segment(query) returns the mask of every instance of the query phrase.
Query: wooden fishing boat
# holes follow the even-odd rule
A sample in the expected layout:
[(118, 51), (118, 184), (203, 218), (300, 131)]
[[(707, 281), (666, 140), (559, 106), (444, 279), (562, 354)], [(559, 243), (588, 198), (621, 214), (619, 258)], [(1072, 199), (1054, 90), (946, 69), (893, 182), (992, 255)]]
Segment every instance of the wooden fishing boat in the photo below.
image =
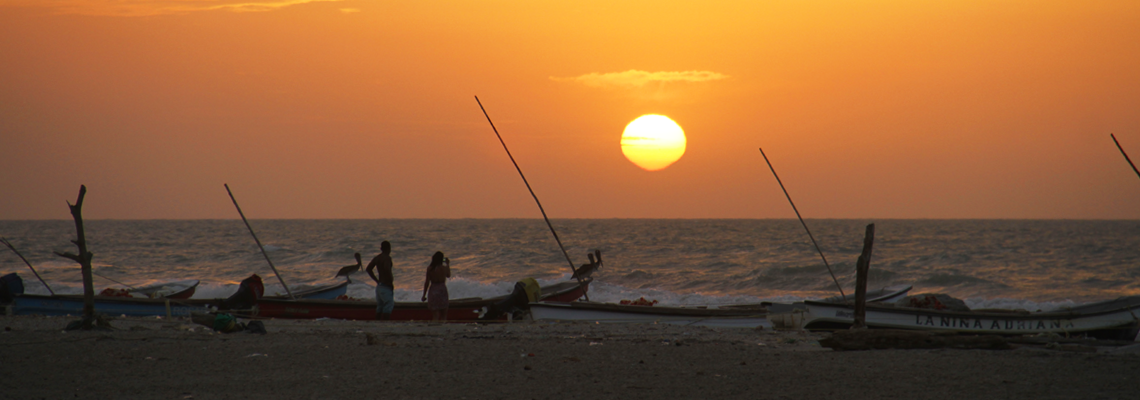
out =
[[(318, 299), (332, 300), (347, 293), (348, 280), (340, 283), (320, 285), (293, 292), (294, 297), (298, 299), (309, 299), (313, 300)], [(285, 300), (289, 299), (288, 293), (276, 293), (273, 295), (266, 295), (262, 299), (273, 299)]]
[[(95, 296), (94, 300), (95, 312), (111, 316), (187, 316), (194, 312), (209, 312), (210, 307), (220, 303), (222, 299), (185, 299), (118, 297)], [(9, 315), (39, 315), (54, 316), (83, 315), (84, 300), (82, 295), (44, 295), (22, 294), (14, 297), (13, 303), (5, 308), (5, 313)]]
[[(187, 316), (194, 312), (209, 312), (218, 307), (225, 299), (188, 299), (199, 282), (195, 280), (165, 283), (132, 290), (125, 292), (131, 294), (154, 294), (158, 297), (110, 296), (94, 296), (95, 312), (111, 316)], [(42, 295), (22, 294), (15, 297), (13, 303), (5, 309), (5, 313), (11, 315), (48, 315), (53, 316), (82, 315), (84, 302), (82, 295), (58, 295), (52, 296)], [(309, 299), (332, 299), (345, 293), (347, 281), (336, 284), (320, 286), (294, 293), (298, 298)], [(170, 293), (173, 288), (183, 288), (163, 297), (162, 292)], [(284, 298), (284, 296), (271, 296), (277, 298)]]
[[(376, 302), (373, 300), (339, 300), (309, 299), (291, 300), (262, 298), (258, 302), (254, 312), (248, 317), (268, 318), (314, 319), (321, 318), (356, 320), (375, 320)], [(471, 321), (477, 319), (482, 308), (506, 299), (505, 295), (492, 298), (474, 298), (454, 299), (449, 302), (448, 321)], [(568, 302), (578, 299), (587, 291), (590, 280), (586, 279), (581, 284), (575, 280), (542, 287), (542, 301), (557, 302)], [(391, 320), (398, 321), (423, 320), (431, 320), (432, 316), (426, 302), (397, 302), (391, 315)]]
[[(867, 291), (866, 296), (867, 302), (893, 302), (906, 296), (908, 292), (912, 289), (912, 285), (894, 285), (871, 291)], [(770, 314), (780, 314), (792, 312), (796, 310), (806, 310), (807, 306), (803, 302), (785, 303), (762, 302), (761, 305), (767, 307)], [(845, 297), (841, 296), (837, 296), (816, 300), (817, 302), (838, 303), (842, 303), (846, 301), (854, 301), (854, 294), (850, 294)]]
[(770, 327), (766, 318), (767, 310), (761, 307), (748, 308), (739, 306), (727, 308), (652, 306), (589, 302), (579, 301), (559, 304), (546, 302), (530, 304), (531, 318), (537, 321), (592, 321), (602, 323), (657, 323), (717, 327), (754, 328), (760, 326)]
[[(208, 311), (209, 307), (220, 303), (221, 299), (207, 299), (193, 300), (189, 299), (195, 292), (196, 288), (200, 282), (196, 280), (166, 282), (132, 289), (108, 290), (116, 295), (94, 295), (95, 312), (112, 316), (126, 315), (131, 316), (185, 316), (192, 312), (201, 312)], [(53, 316), (82, 315), (84, 306), (83, 295), (35, 295), (22, 293), (22, 281), (19, 292), (13, 297), (12, 302), (4, 307), (4, 315), (48, 315)]]
[[(972, 334), (1021, 335), (1047, 333), (1066, 335), (1080, 334), (1105, 339), (1134, 339), (1140, 329), (1140, 296), (1130, 296), (1107, 301), (1047, 312), (1033, 312), (1006, 310), (951, 311), (903, 307), (870, 303), (866, 305), (866, 324), (871, 328), (906, 329)], [(805, 301), (808, 310), (804, 326), (808, 330), (828, 330), (847, 329), (853, 324), (853, 305)]]
[(132, 295), (141, 295), (148, 298), (187, 299), (191, 298), (200, 282), (199, 280), (184, 280), (180, 281), (165, 282), (136, 288), (128, 289), (127, 292)]

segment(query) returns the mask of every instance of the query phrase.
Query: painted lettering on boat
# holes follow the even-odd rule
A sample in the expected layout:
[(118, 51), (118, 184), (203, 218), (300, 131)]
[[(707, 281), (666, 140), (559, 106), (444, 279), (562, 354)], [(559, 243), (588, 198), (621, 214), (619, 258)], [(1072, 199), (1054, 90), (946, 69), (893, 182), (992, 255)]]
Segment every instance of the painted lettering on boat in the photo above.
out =
[(949, 328), (963, 328), (975, 330), (1027, 330), (1064, 329), (1075, 328), (1074, 323), (1070, 320), (1017, 320), (959, 317), (938, 316), (936, 325), (935, 316), (915, 314), (915, 326), (935, 326)]

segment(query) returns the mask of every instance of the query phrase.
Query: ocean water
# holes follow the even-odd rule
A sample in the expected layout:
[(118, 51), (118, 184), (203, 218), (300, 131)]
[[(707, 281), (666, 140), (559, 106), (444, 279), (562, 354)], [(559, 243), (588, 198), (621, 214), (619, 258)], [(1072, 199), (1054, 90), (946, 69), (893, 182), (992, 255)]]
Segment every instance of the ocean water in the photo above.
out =
[[(865, 225), (876, 223), (869, 289), (898, 284), (915, 285), (911, 293), (945, 293), (965, 300), (973, 307), (1011, 307), (1046, 310), (1140, 293), (1140, 221), (1025, 220), (807, 220), (845, 292), (853, 293), (855, 262), (862, 248)], [(789, 301), (838, 295), (830, 274), (797, 220), (554, 219), (553, 224), (576, 265), (587, 263), (586, 252), (601, 249), (605, 262), (590, 288), (590, 300), (611, 302), (642, 297), (672, 305), (753, 303), (766, 300)], [(448, 284), (453, 298), (494, 296), (508, 293), (518, 279), (531, 276), (544, 284), (569, 279), (570, 268), (542, 219), (460, 219), (456, 220), (254, 220), (250, 221), (285, 282), (293, 288), (332, 282), (339, 267), (354, 264), (353, 252), (362, 252), (365, 263), (378, 253), (381, 240), (392, 242), (397, 301), (418, 301), (426, 267), (433, 252), (442, 251), (452, 260), (453, 278)], [(237, 282), (254, 273), (262, 275), (269, 293), (284, 291), (241, 220), (86, 220), (88, 246), (94, 254), (95, 289), (143, 285), (169, 280), (201, 279), (195, 298), (224, 298), (236, 290)], [(0, 221), (0, 233), (25, 255), (57, 293), (82, 293), (79, 265), (52, 252), (74, 252), (75, 226), (71, 220), (44, 221)], [(47, 294), (47, 290), (11, 251), (0, 247), (0, 274), (19, 272), (30, 293)], [(353, 276), (348, 295), (360, 298), (372, 298), (372, 281), (362, 272)]]

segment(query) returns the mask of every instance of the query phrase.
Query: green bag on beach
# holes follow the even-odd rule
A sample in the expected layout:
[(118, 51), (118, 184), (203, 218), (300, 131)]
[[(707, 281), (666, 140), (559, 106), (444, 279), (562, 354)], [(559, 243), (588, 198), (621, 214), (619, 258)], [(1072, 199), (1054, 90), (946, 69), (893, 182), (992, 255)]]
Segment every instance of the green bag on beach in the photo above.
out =
[(225, 313), (218, 313), (215, 317), (213, 324), (213, 328), (214, 330), (226, 333), (233, 331), (235, 328), (236, 323), (236, 319), (233, 315)]

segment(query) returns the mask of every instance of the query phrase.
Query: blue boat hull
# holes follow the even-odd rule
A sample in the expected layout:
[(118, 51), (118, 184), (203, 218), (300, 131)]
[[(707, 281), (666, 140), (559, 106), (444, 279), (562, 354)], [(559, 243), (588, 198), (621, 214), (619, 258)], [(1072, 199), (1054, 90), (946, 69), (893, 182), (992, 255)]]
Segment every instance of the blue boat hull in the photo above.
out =
[[(15, 298), (10, 312), (16, 315), (38, 315), (53, 316), (82, 315), (84, 302), (81, 296), (56, 296), (22, 295)], [(162, 299), (118, 298), (95, 297), (95, 312), (111, 316), (168, 316), (167, 307), (168, 302)], [(174, 316), (188, 316), (192, 312), (208, 312), (212, 300), (170, 300), (169, 305), (169, 315)]]
[[(169, 315), (173, 317), (187, 316), (194, 312), (210, 312), (209, 306), (218, 304), (223, 300), (198, 299), (172, 300), (141, 298), (113, 297), (95, 296), (95, 312), (111, 316), (164, 316)], [(82, 296), (75, 295), (51, 296), (23, 294), (16, 297), (8, 312), (17, 315), (38, 315), (53, 316), (82, 315), (84, 303)], [(342, 282), (337, 284), (318, 287), (294, 293), (299, 299), (333, 300), (342, 295), (346, 294), (348, 282)], [(278, 296), (268, 296), (265, 298), (273, 298)]]

